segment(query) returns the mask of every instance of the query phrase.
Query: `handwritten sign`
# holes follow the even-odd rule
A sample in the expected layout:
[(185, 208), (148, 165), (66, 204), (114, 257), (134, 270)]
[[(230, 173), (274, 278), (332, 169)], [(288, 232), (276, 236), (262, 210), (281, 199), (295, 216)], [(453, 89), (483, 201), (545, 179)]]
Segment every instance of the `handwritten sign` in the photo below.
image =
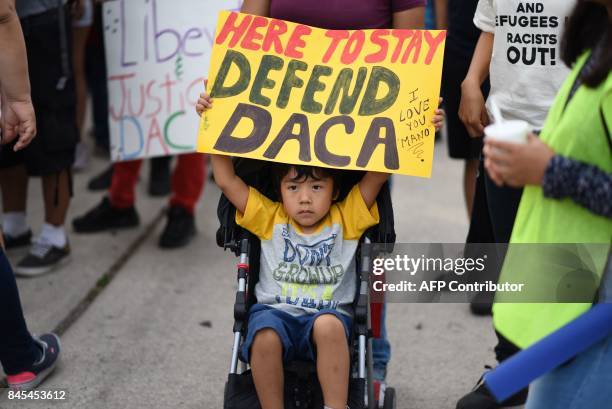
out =
[(216, 31), (209, 77), (210, 94), (214, 101), (213, 107), (202, 116), (198, 142), (198, 151), (282, 162), (349, 169), (370, 170), (430, 177), (433, 156), (434, 130), (431, 121), (438, 101), (446, 32), (417, 30), (325, 30), (274, 19), (231, 12), (221, 12)]
[(111, 159), (117, 161), (164, 155), (170, 155), (195, 151), (198, 122), (194, 109), (198, 96), (204, 89), (203, 81), (208, 72), (217, 14), (222, 9), (238, 10), (241, 0), (226, 1), (206, 0), (115, 0), (104, 4), (103, 15), (108, 77), (109, 105), (109, 121), (111, 137)]

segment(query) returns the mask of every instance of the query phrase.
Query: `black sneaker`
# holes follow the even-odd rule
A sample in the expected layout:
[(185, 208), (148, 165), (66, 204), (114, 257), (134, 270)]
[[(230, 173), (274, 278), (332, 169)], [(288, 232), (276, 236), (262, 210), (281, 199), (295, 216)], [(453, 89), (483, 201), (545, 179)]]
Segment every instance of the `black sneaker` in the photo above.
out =
[(30, 229), (24, 233), (20, 235), (16, 236), (11, 236), (7, 234), (4, 234), (4, 241), (6, 250), (9, 250), (21, 247), (30, 245), (31, 241), (32, 233)]
[[(484, 382), (484, 374), (479, 380), (472, 391), (461, 398), (456, 405), (456, 409), (496, 409), (523, 405), (527, 401), (528, 388), (525, 388), (501, 403), (498, 403), (495, 398), (486, 386)], [(491, 369), (488, 365), (486, 369)]]
[(167, 196), (171, 191), (170, 161), (172, 157), (168, 156), (151, 158), (150, 169), (150, 175), (148, 189), (149, 195), (157, 197)]
[(88, 190), (93, 191), (107, 190), (111, 185), (112, 181), (113, 169), (113, 165), (111, 165), (101, 173), (91, 179), (88, 184)]
[(102, 202), (82, 216), (73, 219), (72, 223), (74, 231), (78, 233), (91, 233), (109, 230), (135, 227), (139, 225), (139, 217), (134, 207), (123, 209), (118, 209), (112, 207), (108, 198), (104, 197)]
[(57, 247), (43, 240), (38, 239), (34, 241), (29, 252), (15, 267), (15, 274), (21, 276), (32, 277), (44, 274), (69, 261), (70, 248), (68, 243), (62, 248)]
[(476, 293), (470, 302), (470, 310), (473, 315), (480, 316), (485, 316), (492, 315), (493, 299), (494, 301), (495, 292), (479, 291), (481, 292)]
[(33, 389), (41, 383), (55, 368), (59, 360), (61, 353), (61, 346), (59, 337), (53, 333), (49, 333), (33, 339), (41, 349), (41, 358), (25, 371), (15, 375), (11, 375), (7, 376), (7, 382), (10, 389), (16, 391), (28, 391)]
[(167, 212), (168, 219), (167, 223), (159, 241), (159, 247), (168, 249), (183, 247), (189, 243), (195, 235), (196, 232), (194, 216), (181, 206), (172, 206)]
[[(93, 156), (108, 160), (110, 156), (110, 149), (108, 146), (104, 146), (96, 143), (93, 150)], [(92, 137), (94, 137), (93, 134)]]

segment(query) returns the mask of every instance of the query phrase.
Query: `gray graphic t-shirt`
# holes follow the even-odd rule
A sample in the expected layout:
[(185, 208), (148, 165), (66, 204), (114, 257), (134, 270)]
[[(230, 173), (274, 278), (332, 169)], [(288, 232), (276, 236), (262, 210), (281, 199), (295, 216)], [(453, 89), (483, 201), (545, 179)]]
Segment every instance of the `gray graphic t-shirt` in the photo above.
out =
[(251, 187), (244, 215), (237, 211), (236, 218), (237, 223), (257, 236), (261, 241), (261, 264), (259, 281), (256, 286), (255, 292), (258, 302), (283, 310), (295, 316), (313, 314), (322, 309), (335, 309), (350, 316), (350, 308), (356, 293), (355, 254), (360, 236), (370, 227), (377, 224), (379, 220), (378, 210), (376, 204), (368, 210), (358, 187), (356, 185), (343, 201), (332, 205), (328, 214), (321, 222), (316, 232), (305, 235), (296, 224), (288, 217), (281, 203), (271, 201)]

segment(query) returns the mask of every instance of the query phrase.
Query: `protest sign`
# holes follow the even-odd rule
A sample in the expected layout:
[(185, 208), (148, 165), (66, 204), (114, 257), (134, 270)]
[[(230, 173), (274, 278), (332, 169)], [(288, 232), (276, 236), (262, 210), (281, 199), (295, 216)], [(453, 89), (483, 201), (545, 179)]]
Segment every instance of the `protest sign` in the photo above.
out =
[(214, 106), (202, 116), (198, 142), (198, 151), (282, 162), (349, 169), (370, 170), (430, 177), (433, 156), (434, 128), (431, 123), (438, 101), (446, 32), (419, 30), (325, 30), (280, 20), (231, 12), (220, 12), (210, 66), (209, 90)]
[(109, 121), (112, 160), (118, 161), (163, 155), (170, 155), (195, 151), (198, 118), (193, 111), (199, 94), (204, 90), (203, 80), (207, 77), (217, 15), (221, 9), (238, 9), (242, 1), (188, 0), (116, 0), (104, 3), (103, 13), (104, 35), (106, 52), (109, 100)]

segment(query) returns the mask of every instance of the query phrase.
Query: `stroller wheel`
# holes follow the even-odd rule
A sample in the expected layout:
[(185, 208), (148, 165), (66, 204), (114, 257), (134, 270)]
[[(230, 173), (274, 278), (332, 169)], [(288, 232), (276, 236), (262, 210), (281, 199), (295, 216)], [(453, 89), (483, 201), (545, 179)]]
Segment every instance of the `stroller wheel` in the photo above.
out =
[(395, 409), (396, 407), (396, 396), (395, 389), (393, 388), (386, 388), (384, 395), (384, 402), (383, 409)]

